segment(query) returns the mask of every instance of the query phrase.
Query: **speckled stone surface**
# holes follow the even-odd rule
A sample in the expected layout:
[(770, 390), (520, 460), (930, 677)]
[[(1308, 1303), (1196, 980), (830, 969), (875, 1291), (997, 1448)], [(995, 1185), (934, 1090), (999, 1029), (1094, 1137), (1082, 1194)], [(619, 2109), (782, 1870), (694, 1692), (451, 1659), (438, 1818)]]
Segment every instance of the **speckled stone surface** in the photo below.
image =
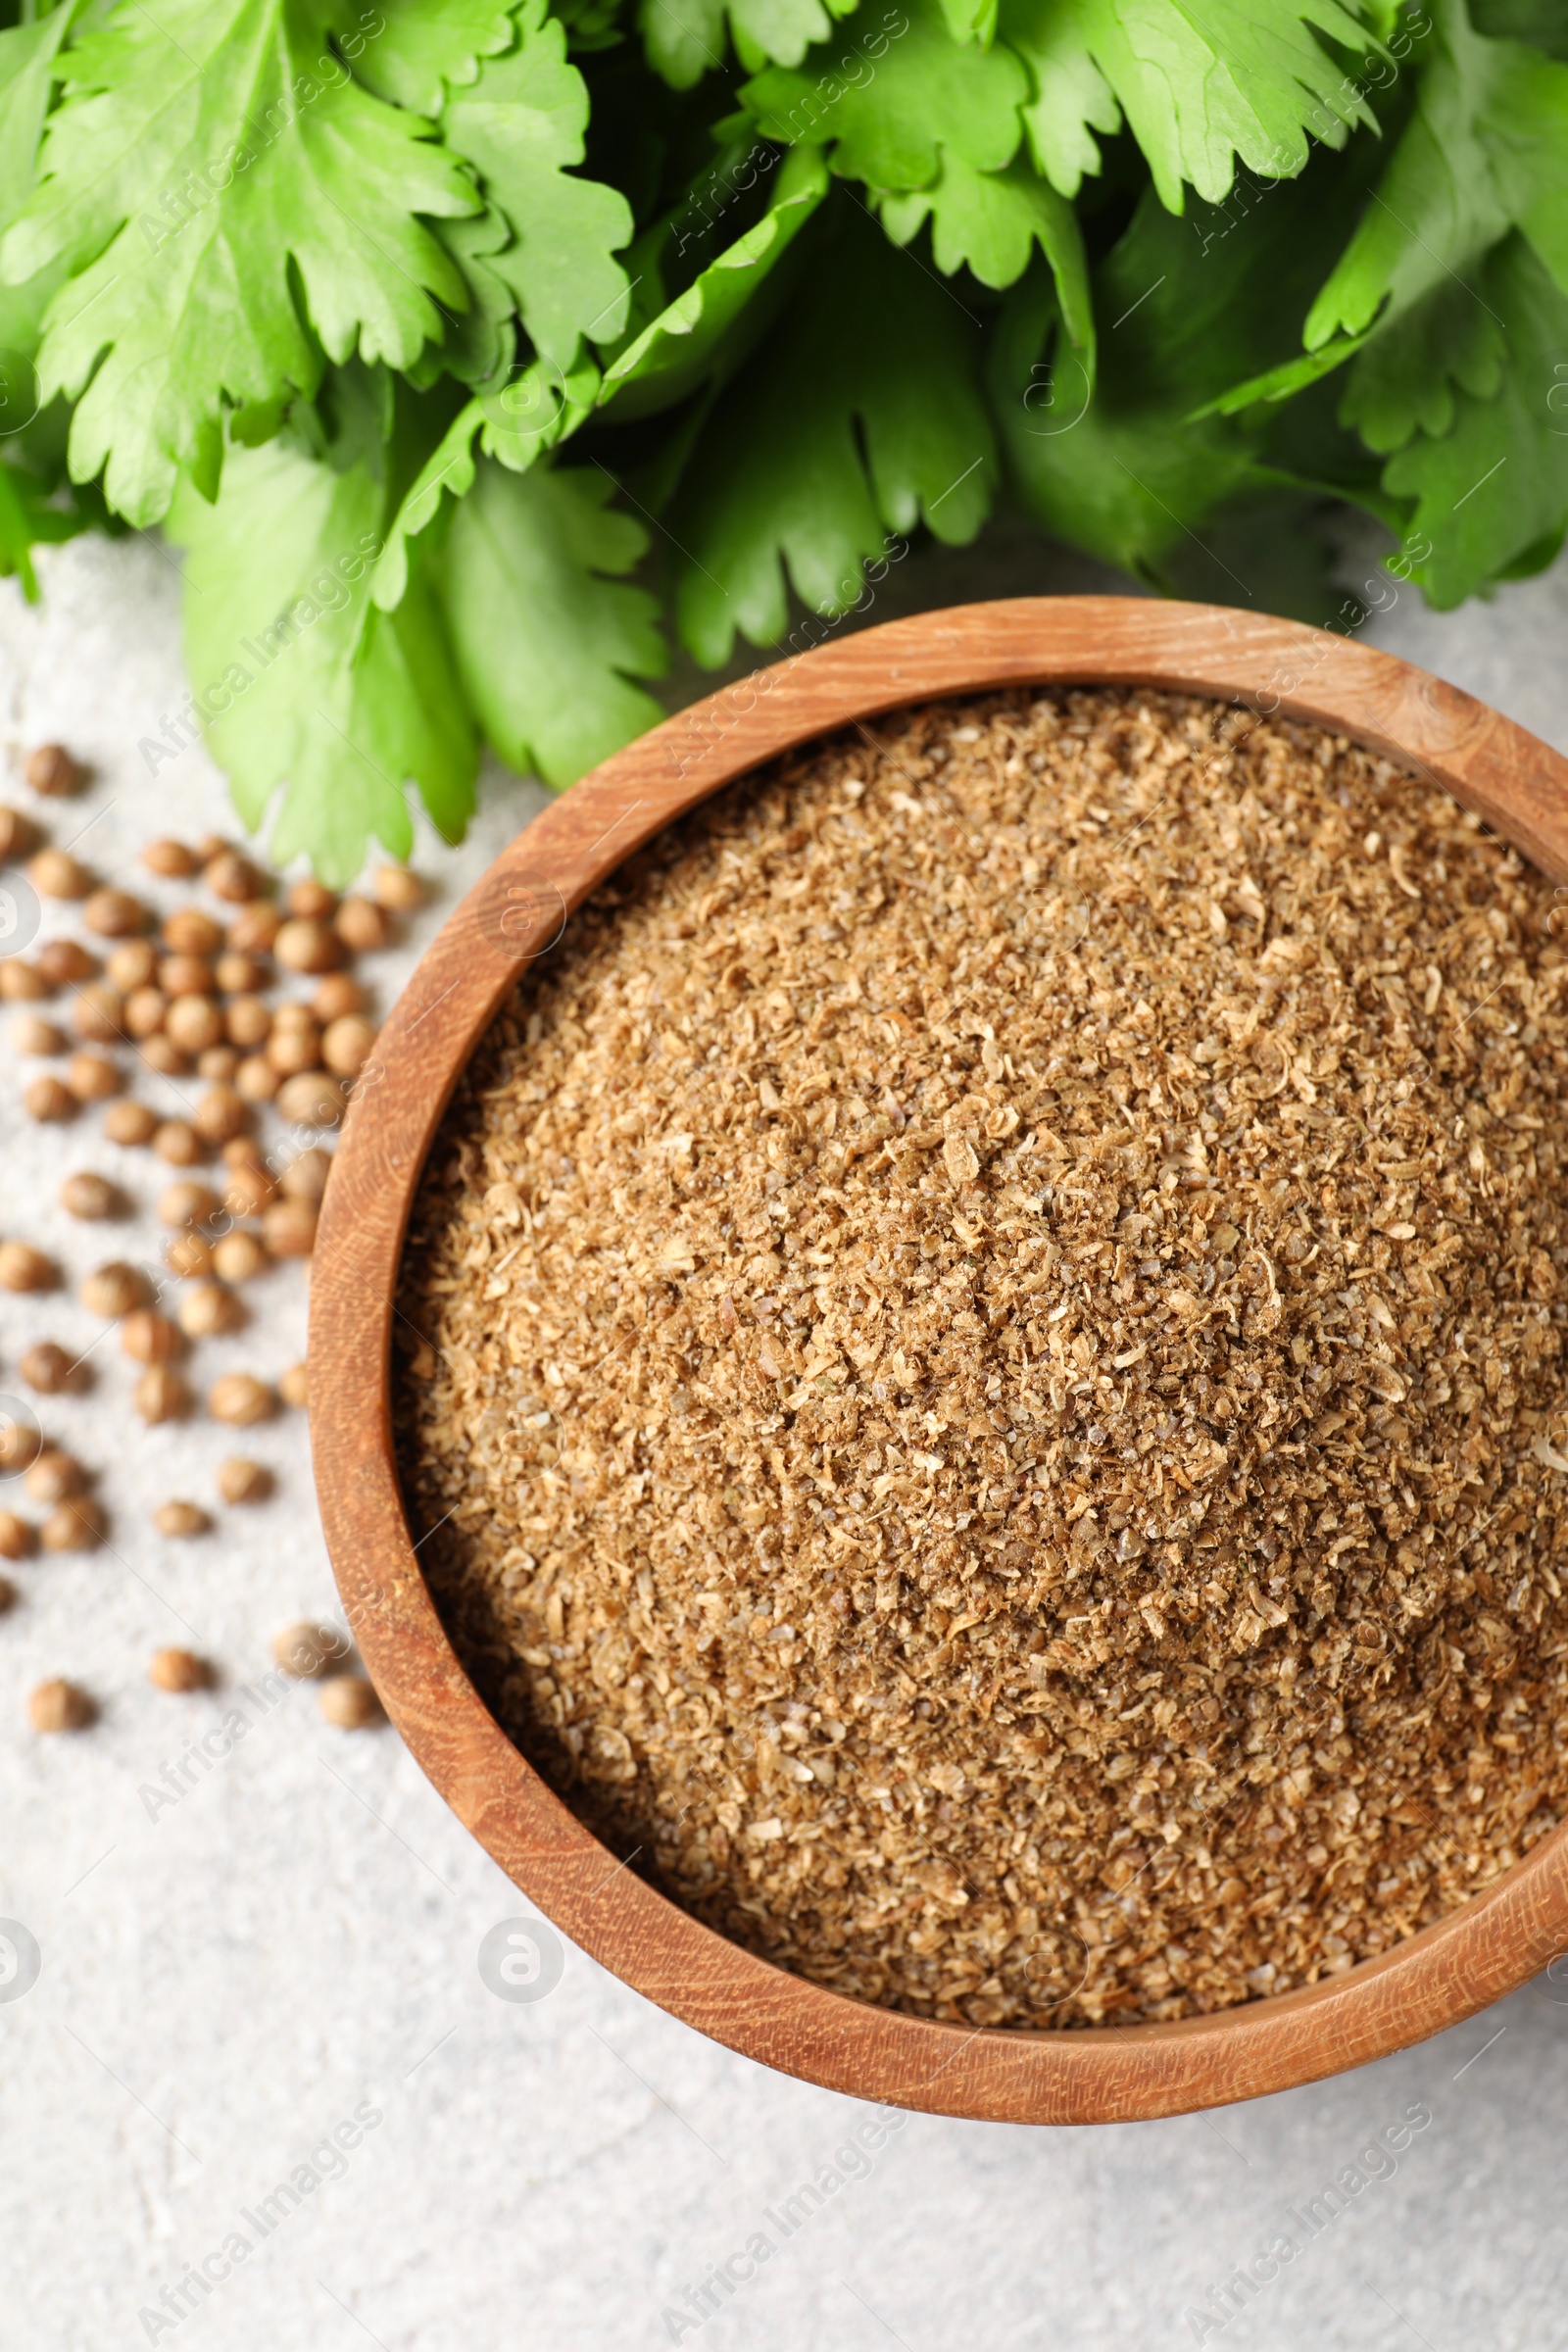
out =
[[(270, 1635), (334, 1603), (298, 1414), (247, 1435), (242, 1446), (277, 1470), (279, 1495), (187, 1546), (160, 1540), (147, 1514), (172, 1493), (211, 1502), (216, 1465), (236, 1442), (211, 1421), (144, 1432), (127, 1409), (133, 1369), (107, 1338), (88, 1396), (39, 1405), (44, 1426), (95, 1466), (114, 1520), (109, 1548), (8, 1568), (20, 1600), (0, 1621), (0, 2341), (25, 2352), (100, 2352), (156, 2342), (224, 2352), (348, 2352), (370, 2341), (386, 2352), (621, 2352), (701, 2338), (705, 2352), (1070, 2352), (1219, 2341), (1247, 2352), (1542, 2351), (1561, 2329), (1560, 2147), (1568, 2106), (1568, 1986), (1543, 1981), (1439, 2041), (1336, 2082), (1201, 2118), (1103, 2130), (1031, 2131), (875, 2115), (730, 2056), (656, 2011), (567, 1946), (556, 1984), (549, 1930), (509, 1946), (530, 1908), (457, 1825), (389, 1730), (346, 1735), (321, 1722), (311, 1686), (267, 1686)], [(149, 539), (72, 545), (46, 560), (41, 608), (0, 589), (0, 729), (7, 754), (59, 735), (94, 765), (89, 794), (53, 811), (58, 840), (92, 821), (77, 853), (118, 878), (151, 831), (233, 830), (220, 780), (197, 749), (151, 788), (135, 747), (181, 696), (173, 565)], [(96, 1113), (62, 1131), (28, 1124), (0, 1017), (0, 1230), (54, 1252), (74, 1282), (101, 1257), (155, 1255), (158, 1164), (101, 1144)], [(1424, 613), (1407, 590), (1369, 635), (1491, 700), (1568, 751), (1568, 570), (1450, 616)], [(912, 562), (882, 608), (1091, 583), (1082, 567), (1017, 549)], [(540, 804), (537, 790), (492, 774), (470, 841), (440, 863), (441, 895), (398, 952), (374, 963), (385, 1000), (451, 901)], [(257, 1285), (251, 1328), (200, 1356), (201, 1384), (230, 1366), (275, 1374), (302, 1352), (306, 1281), (287, 1267)], [(101, 1331), (69, 1292), (0, 1302), (0, 1394), (32, 1338), (88, 1346)], [(121, 1230), (75, 1226), (53, 1205), (63, 1174), (86, 1165), (122, 1175), (139, 1214)], [(26, 1729), (25, 1692), (54, 1672), (81, 1681), (103, 1706), (92, 1733), (43, 1741)], [(213, 1692), (173, 1699), (146, 1682), (150, 1652), (176, 1642), (213, 1657), (223, 1679)], [(228, 1717), (230, 1749), (180, 1781), (179, 1758)], [(1252, 2293), (1210, 2293), (1256, 2256)]]

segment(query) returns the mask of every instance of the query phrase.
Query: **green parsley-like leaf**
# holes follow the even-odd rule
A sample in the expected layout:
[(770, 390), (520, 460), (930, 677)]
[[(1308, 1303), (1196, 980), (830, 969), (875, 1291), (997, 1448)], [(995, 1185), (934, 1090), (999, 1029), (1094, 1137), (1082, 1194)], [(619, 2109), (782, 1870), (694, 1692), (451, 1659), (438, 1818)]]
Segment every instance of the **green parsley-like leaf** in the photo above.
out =
[(879, 28), (870, 58), (857, 58), (859, 74), (839, 74), (830, 55), (808, 60), (804, 74), (772, 68), (746, 84), (739, 95), (763, 136), (785, 144), (833, 142), (832, 169), (842, 176), (864, 181), (877, 190), (906, 191), (930, 187), (949, 156), (978, 172), (999, 172), (1011, 161), (1021, 138), (1019, 108), (1028, 93), (1028, 79), (1017, 58), (1002, 47), (956, 46), (938, 0), (903, 0), (892, 25)]
[(798, 594), (821, 613), (841, 612), (858, 599), (863, 564), (884, 553), (888, 533), (907, 534), (923, 519), (938, 538), (958, 545), (973, 537), (988, 511), (996, 470), (995, 440), (976, 379), (978, 341), (964, 312), (921, 265), (892, 248), (863, 213), (845, 197), (835, 209), (834, 234), (813, 244), (809, 271), (790, 308), (715, 404), (702, 437), (702, 464), (690, 469), (673, 517), (672, 535), (679, 548), (677, 609), (683, 638), (700, 660), (713, 666), (727, 660), (737, 628), (758, 646), (779, 639), (786, 625), (785, 566)]
[(834, 19), (853, 13), (858, 0), (640, 0), (639, 21), (650, 65), (673, 89), (692, 89), (708, 73), (721, 70), (726, 58), (726, 19), (743, 64), (754, 71), (769, 60), (788, 66), (798, 65), (809, 47), (829, 36)]
[(647, 535), (632, 518), (606, 509), (612, 484), (599, 469), (537, 468), (521, 475), (485, 459), (472, 489), (457, 506), (439, 564), (441, 590), (466, 688), (490, 743), (514, 766), (563, 788), (664, 714), (631, 679), (661, 674), (667, 662), (653, 597), (621, 581), (646, 551)]
[(1568, 17), (1559, 0), (1470, 0), (1470, 12), (1475, 30), (1490, 37), (1526, 43), (1557, 59), (1568, 60)]
[(1081, 231), (1073, 208), (1021, 158), (997, 174), (976, 172), (956, 154), (945, 153), (941, 174), (933, 187), (882, 198), (880, 212), (884, 226), (897, 244), (909, 243), (928, 215), (932, 222), (932, 247), (938, 268), (950, 275), (965, 265), (983, 284), (1002, 289), (1023, 275), (1037, 243), (1052, 265), (1062, 311), (1072, 340), (1083, 347), (1093, 343), (1093, 318), (1088, 270)]
[(440, 119), (447, 147), (474, 165), (492, 210), (499, 212), (512, 230), (511, 240), (484, 256), (484, 268), (508, 289), (537, 350), (563, 369), (571, 365), (581, 338), (612, 344), (624, 328), (628, 291), (627, 274), (612, 255), (631, 240), (631, 209), (618, 190), (571, 172), (583, 159), (590, 101), (583, 76), (565, 58), (565, 28), (546, 12), (546, 0), (525, 0), (516, 13), (519, 45), (508, 55), (484, 61), (470, 86), (453, 93)]
[(1374, 122), (1369, 103), (1317, 35), (1359, 53), (1368, 45), (1368, 26), (1337, 0), (1003, 0), (999, 35), (1028, 63), (1036, 86), (1024, 116), (1040, 172), (1066, 197), (1075, 196), (1083, 176), (1101, 170), (1097, 134), (1114, 133), (1124, 119), (1149, 162), (1160, 198), (1172, 212), (1182, 210), (1184, 180), (1209, 203), (1222, 200), (1232, 184), (1236, 160), (1269, 178), (1295, 175), (1307, 164), (1307, 134), (1329, 145), (1341, 145), (1351, 125)]
[(340, 38), (358, 79), (378, 97), (432, 118), (440, 113), (447, 92), (474, 81), (482, 60), (510, 49), (516, 30), (505, 0), (377, 0), (376, 6), (364, 12), (360, 24), (372, 18), (381, 19), (380, 30), (358, 30)]
[(211, 507), (182, 484), (169, 529), (187, 549), (184, 623), (186, 660), (215, 757), (228, 774), (237, 809), (252, 831), (261, 827), (275, 794), (282, 793), (268, 846), (275, 862), (306, 853), (322, 878), (338, 885), (354, 879), (372, 836), (399, 858), (413, 845), (405, 783), (414, 782), (443, 836), (458, 840), (471, 810), (476, 753), (473, 724), (450, 653), (441, 612), (422, 568), (416, 564), (396, 612), (381, 612), (368, 600), (370, 569), (382, 543), (385, 489), (368, 465), (319, 463), (281, 440), (227, 452), (220, 496)]
[(1495, 254), (1483, 279), (1483, 298), (1507, 324), (1508, 362), (1491, 398), (1461, 388), (1454, 396), (1452, 427), (1440, 437), (1415, 437), (1390, 462), (1383, 479), (1392, 495), (1415, 501), (1406, 545), (1428, 545), (1416, 572), (1430, 601), (1442, 610), (1456, 605), (1492, 580), (1541, 568), (1556, 555), (1568, 524), (1568, 302), (1526, 240), (1515, 234)]
[[(140, 525), (164, 513), (181, 466), (212, 491), (221, 455), (220, 407), (315, 386), (320, 345), (335, 362), (353, 353), (406, 368), (443, 323), (435, 298), (463, 307), (463, 279), (419, 215), (459, 217), (478, 203), (459, 161), (432, 142), (426, 122), (322, 72), (323, 37), (338, 12), (301, 0), (162, 0), (161, 23), (140, 7), (121, 11), (70, 49), (71, 91), (48, 124), (40, 189), (0, 255), (13, 282), (67, 257), (82, 269), (58, 291), (46, 316), (39, 369), (45, 391), (79, 395), (70, 449), (74, 478), (91, 480), (103, 466), (109, 502)], [(295, 270), (305, 303), (303, 318), (290, 279)]]
[(605, 370), (600, 407), (616, 406), (617, 421), (670, 406), (695, 388), (718, 363), (727, 337), (827, 192), (828, 177), (818, 150), (808, 148), (791, 152), (780, 167), (768, 210), (753, 226), (706, 267), (683, 293), (662, 310)]
[[(85, 0), (70, 0), (48, 16), (0, 31), (0, 237), (18, 220), (32, 196), (45, 119), (59, 71), (58, 55)], [(31, 354), (36, 351), (42, 315), (65, 273), (65, 262), (55, 261), (19, 285), (0, 284), (0, 354)]]

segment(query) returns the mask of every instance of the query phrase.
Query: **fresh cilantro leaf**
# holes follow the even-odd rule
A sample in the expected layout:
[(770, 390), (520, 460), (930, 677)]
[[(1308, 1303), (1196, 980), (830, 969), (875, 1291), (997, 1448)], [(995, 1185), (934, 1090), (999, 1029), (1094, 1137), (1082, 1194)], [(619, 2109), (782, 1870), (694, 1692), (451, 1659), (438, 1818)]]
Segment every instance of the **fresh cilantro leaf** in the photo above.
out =
[[(83, 0), (71, 0), (46, 17), (0, 31), (0, 236), (20, 216), (32, 196), (45, 119), (59, 71), (58, 54), (83, 5)], [(0, 284), (0, 354), (32, 354), (36, 350), (42, 315), (65, 272), (65, 263), (57, 261), (18, 285)]]
[(16, 576), (27, 601), (37, 602), (38, 586), (29, 551), (36, 545), (62, 543), (86, 527), (89, 516), (78, 509), (61, 503), (59, 487), (44, 470), (30, 467), (24, 448), (14, 443), (0, 445), (0, 577)]
[(660, 674), (667, 662), (653, 596), (620, 581), (646, 552), (647, 535), (632, 518), (606, 509), (612, 484), (599, 469), (538, 468), (520, 475), (485, 459), (472, 489), (457, 506), (438, 566), (443, 601), (467, 694), (491, 744), (514, 766), (563, 788), (663, 715), (662, 710), (630, 680)]
[(887, 532), (908, 534), (922, 520), (951, 545), (973, 538), (989, 507), (996, 469), (994, 437), (976, 379), (979, 341), (965, 312), (921, 265), (894, 249), (847, 195), (819, 221), (837, 232), (813, 239), (810, 265), (793, 303), (715, 404), (702, 435), (701, 465), (690, 468), (671, 524), (678, 558), (677, 609), (682, 637), (701, 662), (716, 666), (728, 658), (737, 627), (756, 645), (773, 643), (786, 626), (785, 566), (798, 594), (821, 613), (840, 612), (858, 599), (863, 564), (884, 553)]
[(1389, 464), (1383, 481), (1393, 495), (1415, 502), (1405, 545), (1426, 548), (1415, 572), (1434, 606), (1450, 609), (1492, 580), (1541, 568), (1556, 555), (1568, 524), (1568, 405), (1553, 406), (1552, 395), (1568, 386), (1568, 301), (1527, 241), (1516, 233), (1501, 246), (1486, 270), (1481, 293), (1506, 324), (1509, 363), (1491, 398), (1461, 388), (1454, 396), (1452, 427), (1439, 438), (1423, 434), (1409, 441)]
[(727, 337), (826, 193), (829, 179), (818, 151), (808, 148), (791, 152), (779, 167), (769, 208), (750, 229), (707, 266), (676, 300), (662, 309), (606, 369), (600, 407), (616, 406), (617, 421), (669, 406), (692, 390), (718, 363)]
[(471, 808), (476, 760), (474, 729), (427, 575), (416, 564), (395, 613), (382, 612), (369, 602), (369, 575), (384, 535), (385, 487), (368, 463), (322, 463), (279, 438), (256, 450), (229, 449), (220, 498), (210, 507), (183, 483), (168, 527), (186, 548), (184, 622), (186, 660), (213, 752), (229, 777), (237, 810), (252, 831), (261, 827), (275, 794), (281, 794), (268, 847), (276, 862), (307, 853), (322, 878), (339, 885), (356, 876), (372, 836), (400, 858), (413, 846), (405, 784), (414, 781), (444, 837), (459, 839)]
[(1038, 169), (1064, 197), (1075, 196), (1084, 173), (1101, 170), (1096, 133), (1110, 134), (1125, 121), (1147, 158), (1161, 199), (1172, 212), (1182, 210), (1184, 180), (1208, 202), (1222, 200), (1232, 183), (1237, 159), (1254, 172), (1274, 177), (1295, 175), (1307, 165), (1308, 135), (1331, 146), (1342, 144), (1350, 126), (1375, 121), (1368, 100), (1327, 49), (1328, 40), (1358, 54), (1368, 46), (1368, 27), (1354, 9), (1331, 0), (1003, 0), (999, 36), (1028, 64), (1035, 87), (1024, 116)]
[[(339, 34), (339, 43), (359, 80), (379, 97), (431, 118), (440, 114), (447, 92), (473, 82), (482, 60), (510, 49), (516, 31), (506, 0), (376, 0), (376, 6), (364, 9), (353, 31)], [(372, 28), (368, 21), (379, 18), (379, 28)]]
[(1499, 389), (1508, 353), (1503, 324), (1480, 294), (1457, 279), (1446, 279), (1428, 290), (1390, 329), (1372, 336), (1350, 366), (1339, 414), (1374, 452), (1384, 456), (1403, 446), (1417, 431), (1440, 438), (1451, 430), (1457, 391), (1490, 401)]
[(1557, 59), (1568, 60), (1568, 17), (1559, 0), (1470, 0), (1470, 12), (1475, 30), (1489, 37), (1524, 42)]
[(1471, 31), (1462, 0), (1432, 0), (1437, 28), (1418, 85), (1415, 109), (1348, 246), (1312, 306), (1302, 340), (1313, 351), (1339, 333), (1357, 338), (1381, 315), (1388, 325), (1446, 280), (1464, 280), (1517, 221), (1560, 285), (1568, 291), (1568, 70), (1508, 42), (1488, 41)]
[(487, 198), (511, 227), (511, 241), (484, 255), (484, 268), (509, 290), (537, 350), (563, 369), (570, 366), (581, 338), (612, 344), (623, 330), (628, 295), (627, 273), (612, 255), (631, 240), (632, 211), (617, 189), (577, 175), (568, 168), (582, 163), (590, 101), (582, 74), (565, 60), (565, 28), (546, 12), (546, 0), (525, 0), (515, 13), (519, 45), (506, 56), (485, 60), (471, 85), (455, 92), (442, 113), (441, 126), (448, 149), (474, 165)]
[(469, 401), (456, 417), (408, 489), (396, 511), (372, 577), (371, 592), (375, 604), (390, 612), (400, 603), (408, 580), (409, 540), (425, 531), (436, 517), (446, 497), (462, 498), (471, 489), (475, 475), (474, 443), (514, 471), (523, 472), (590, 417), (600, 383), (599, 370), (588, 363), (564, 378), (546, 362), (535, 362), (501, 392)]
[(932, 220), (932, 250), (939, 269), (950, 275), (965, 265), (982, 283), (1000, 290), (1023, 275), (1037, 242), (1052, 265), (1067, 329), (1075, 343), (1088, 346), (1094, 338), (1087, 260), (1077, 219), (1070, 205), (1020, 157), (1000, 173), (977, 172), (956, 154), (945, 152), (941, 173), (933, 186), (903, 195), (886, 195), (879, 206), (883, 224), (896, 244), (908, 244), (928, 216)]
[(67, 256), (78, 270), (49, 305), (39, 363), (44, 390), (79, 395), (70, 452), (75, 479), (104, 474), (108, 500), (138, 525), (165, 512), (180, 466), (212, 491), (221, 458), (221, 404), (269, 400), (290, 385), (309, 391), (319, 374), (318, 345), (339, 362), (353, 352), (405, 368), (443, 324), (436, 298), (461, 308), (466, 299), (460, 272), (419, 217), (468, 214), (478, 201), (460, 162), (433, 142), (427, 123), (361, 90), (322, 42), (338, 12), (301, 0), (164, 0), (161, 24), (140, 7), (120, 11), (70, 49), (71, 89), (48, 124), (37, 196), (4, 241), (3, 269), (14, 283)]
[(772, 68), (746, 84), (739, 95), (763, 136), (785, 144), (833, 142), (834, 172), (888, 192), (928, 188), (949, 156), (978, 172), (999, 172), (1011, 161), (1021, 138), (1019, 108), (1028, 93), (1028, 79), (1017, 58), (1003, 47), (956, 46), (938, 0), (902, 0), (854, 58), (840, 73), (827, 55), (808, 61), (803, 74)]
[(852, 14), (858, 0), (640, 0), (639, 21), (650, 65), (673, 89), (691, 89), (710, 72), (721, 70), (726, 57), (726, 18), (742, 62), (753, 72), (771, 60), (790, 67), (799, 64), (809, 46), (828, 37), (834, 18)]

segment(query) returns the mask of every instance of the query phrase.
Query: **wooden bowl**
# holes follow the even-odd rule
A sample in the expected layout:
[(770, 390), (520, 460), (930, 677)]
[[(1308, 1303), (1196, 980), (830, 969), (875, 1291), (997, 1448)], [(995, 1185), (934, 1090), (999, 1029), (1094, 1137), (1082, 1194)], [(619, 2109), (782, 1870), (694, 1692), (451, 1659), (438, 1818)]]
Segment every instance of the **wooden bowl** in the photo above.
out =
[(675, 2015), (745, 2054), (836, 2090), (904, 2107), (1010, 2122), (1092, 2122), (1163, 2115), (1257, 2096), (1364, 2063), (1442, 2031), (1511, 1991), (1568, 1945), (1568, 1828), (1557, 1829), (1494, 1884), (1408, 1941), (1330, 1982), (1190, 2021), (1090, 2030), (969, 2030), (864, 2005), (794, 1976), (729, 1942), (633, 1875), (555, 1795), (492, 1718), (459, 1661), (422, 1580), (401, 1498), (390, 1421), (390, 1343), (398, 1261), (424, 1160), (458, 1078), (496, 1010), (529, 961), (555, 945), (570, 912), (632, 851), (696, 803), (783, 751), (889, 708), (1023, 684), (1139, 684), (1226, 700), (1340, 731), (1443, 785), (1553, 878), (1568, 880), (1568, 760), (1483, 705), (1408, 663), (1327, 632), (1218, 609), (1111, 597), (993, 602), (892, 622), (760, 671), (662, 724), (595, 770), (522, 831), (447, 921), (389, 1018), (346, 1120), (316, 1249), (310, 1338), (313, 1449), (325, 1530), (346, 1610), (376, 1687), (413, 1752), (455, 1812), (528, 1896), (595, 1958)]

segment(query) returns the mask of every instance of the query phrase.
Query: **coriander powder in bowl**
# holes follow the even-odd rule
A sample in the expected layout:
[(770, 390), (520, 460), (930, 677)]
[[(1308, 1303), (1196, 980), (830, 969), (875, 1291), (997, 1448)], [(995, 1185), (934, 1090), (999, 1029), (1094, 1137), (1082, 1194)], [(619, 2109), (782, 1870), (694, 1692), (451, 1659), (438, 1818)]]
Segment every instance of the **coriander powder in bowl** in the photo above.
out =
[[(966, 2113), (1151, 2113), (1299, 2079), (1431, 2029), (1406, 1984), (1426, 1949), (1546, 1870), (1568, 1792), (1568, 1601), (1562, 1590), (1568, 991), (1550, 882), (1376, 728), (1252, 710), (1146, 654), (1143, 682), (983, 670), (922, 699), (895, 672), (846, 728), (826, 710), (560, 903), (584, 902), (450, 1055), (456, 1092), (408, 1204), (389, 1391), (397, 1469), (449, 1686), (536, 1775), (531, 1855), (568, 1915), (588, 1855), (622, 1878), (687, 1973), (650, 1971), (628, 1933), (624, 1973), (725, 2036), (817, 2078)], [(703, 1969), (768, 1987), (810, 2050), (719, 2017)], [(873, 2014), (859, 2064), (823, 2051)], [(912, 2063), (936, 2029), (957, 2081)]]

